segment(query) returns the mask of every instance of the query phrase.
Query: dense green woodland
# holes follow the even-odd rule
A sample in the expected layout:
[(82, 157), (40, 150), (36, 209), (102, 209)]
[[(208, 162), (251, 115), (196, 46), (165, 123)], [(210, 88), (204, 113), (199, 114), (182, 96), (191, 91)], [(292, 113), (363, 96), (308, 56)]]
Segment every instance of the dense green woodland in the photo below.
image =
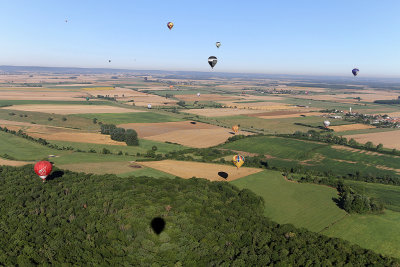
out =
[[(263, 216), (263, 200), (247, 189), (241, 190), (234, 186), (225, 182), (210, 182), (204, 179), (156, 179), (148, 177), (138, 177), (120, 178), (114, 175), (93, 175), (66, 171), (61, 175), (59, 170), (55, 170), (49, 181), (44, 183), (34, 174), (32, 164), (21, 168), (0, 166), (0, 243), (0, 265), (14, 265), (27, 266), (36, 264), (47, 265), (51, 264), (64, 265), (78, 264), (84, 266), (98, 265), (171, 266), (265, 266), (269, 265), (318, 266), (342, 266), (348, 263), (353, 265), (400, 266), (400, 261), (382, 256), (339, 239), (330, 238), (288, 225), (278, 225)], [(159, 235), (155, 234), (149, 223), (156, 217), (163, 217), (166, 222), (166, 229)]]

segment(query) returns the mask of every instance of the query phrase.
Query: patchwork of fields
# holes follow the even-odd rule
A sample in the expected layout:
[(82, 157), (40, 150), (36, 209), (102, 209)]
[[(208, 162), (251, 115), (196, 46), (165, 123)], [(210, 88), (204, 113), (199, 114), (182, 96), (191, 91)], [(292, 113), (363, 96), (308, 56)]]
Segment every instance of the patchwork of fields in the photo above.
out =
[[(232, 81), (198, 80), (196, 85), (176, 85), (172, 87), (160, 81), (143, 82), (142, 78), (123, 78), (112, 80), (106, 75), (85, 76), (80, 76), (72, 82), (65, 77), (56, 80), (65, 84), (58, 84), (52, 81), (39, 87), (10, 86), (10, 81), (2, 77), (4, 84), (0, 86), (0, 126), (16, 131), (21, 130), (33, 137), (46, 139), (51, 145), (72, 149), (55, 149), (0, 131), (0, 165), (20, 166), (44, 159), (50, 159), (57, 168), (79, 172), (102, 174), (111, 173), (121, 177), (136, 176), (158, 177), (204, 178), (209, 180), (230, 182), (241, 189), (250, 189), (265, 200), (265, 216), (281, 224), (288, 223), (330, 236), (341, 238), (383, 254), (400, 258), (400, 187), (349, 180), (344, 181), (356, 191), (382, 201), (386, 208), (383, 214), (356, 215), (347, 213), (336, 205), (335, 200), (338, 196), (336, 189), (326, 186), (288, 181), (280, 172), (245, 166), (239, 169), (229, 164), (216, 164), (221, 158), (214, 159), (213, 163), (150, 159), (146, 156), (150, 151), (160, 155), (192, 148), (205, 148), (238, 151), (246, 157), (262, 156), (270, 167), (312, 170), (340, 177), (358, 172), (364, 175), (382, 177), (389, 176), (400, 180), (400, 157), (341, 146), (272, 136), (256, 136), (226, 143), (227, 138), (234, 136), (231, 129), (232, 125), (240, 125), (240, 134), (244, 135), (304, 132), (311, 130), (326, 133), (321, 127), (328, 114), (321, 110), (330, 109), (347, 110), (351, 107), (354, 112), (389, 114), (394, 117), (400, 114), (398, 106), (377, 105), (371, 102), (377, 99), (390, 99), (398, 94), (389, 92), (378, 96), (374, 90), (358, 88), (338, 89), (337, 94), (331, 94), (332, 88), (322, 86), (313, 88), (286, 85), (282, 83), (265, 86), (259, 80), (243, 95), (243, 89), (252, 82)], [(400, 149), (400, 131), (351, 122), (340, 119), (330, 119), (334, 135), (344, 135), (361, 143), (370, 141), (376, 145), (382, 143), (384, 147)], [(123, 128), (137, 130), (140, 146), (127, 146), (125, 142), (112, 141), (109, 135), (100, 135), (100, 124), (114, 124)], [(265, 95), (255, 90), (274, 88), (297, 91), (309, 90), (310, 95), (293, 94)], [(38, 82), (47, 79), (45, 75), (36, 77), (9, 75), (17, 82)], [(228, 153), (222, 156), (228, 163), (233, 156)], [(104, 96), (115, 97), (115, 101), (105, 100)], [(223, 104), (225, 108), (214, 108), (216, 103)], [(186, 104), (177, 105), (178, 101), (186, 101)], [(147, 109), (147, 104), (152, 104), (152, 110)], [(90, 101), (85, 100), (89, 95)]]

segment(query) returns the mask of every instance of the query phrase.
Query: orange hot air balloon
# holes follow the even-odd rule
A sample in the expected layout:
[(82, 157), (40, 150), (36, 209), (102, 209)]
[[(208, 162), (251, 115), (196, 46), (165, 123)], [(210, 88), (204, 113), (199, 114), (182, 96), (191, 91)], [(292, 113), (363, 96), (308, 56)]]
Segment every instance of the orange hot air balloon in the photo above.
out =
[(171, 85), (170, 84), (169, 88), (172, 89), (175, 87)]
[(50, 162), (46, 161), (40, 161), (35, 164), (34, 169), (35, 173), (45, 182), (45, 180), (50, 173), (51, 173), (52, 169), (52, 165)]
[(244, 157), (239, 155), (235, 155), (233, 158), (233, 164), (238, 168), (239, 168), (244, 164), (245, 160), (245, 158)]
[(232, 130), (236, 133), (238, 133), (239, 129), (239, 126), (238, 125), (234, 125), (232, 128)]
[(172, 22), (168, 22), (167, 25), (167, 27), (171, 30), (173, 28), (174, 24)]

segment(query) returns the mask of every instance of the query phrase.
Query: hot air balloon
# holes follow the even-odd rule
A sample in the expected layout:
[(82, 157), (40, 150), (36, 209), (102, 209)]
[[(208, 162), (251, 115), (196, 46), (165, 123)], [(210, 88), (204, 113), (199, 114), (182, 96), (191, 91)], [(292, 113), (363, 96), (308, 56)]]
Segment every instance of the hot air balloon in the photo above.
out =
[(109, 64), (111, 61), (112, 60), (108, 60)]
[(358, 68), (354, 68), (352, 71), (352, 73), (354, 76), (358, 76), (357, 75), (359, 71), (359, 69)]
[(88, 97), (86, 97), (86, 101), (89, 101), (90, 98)]
[(148, 109), (151, 109), (151, 104), (149, 104), (147, 105)]
[(208, 61), (209, 65), (213, 68), (217, 63), (217, 58), (214, 56), (210, 56), (208, 59)]
[(167, 27), (171, 30), (173, 28), (174, 24), (172, 22), (168, 22), (167, 25)]
[(200, 93), (198, 91), (197, 96), (200, 97)]
[(221, 43), (220, 42), (216, 42), (216, 46), (218, 49), (221, 45)]
[(40, 161), (35, 164), (34, 169), (35, 173), (41, 178), (44, 183), (46, 178), (51, 172), (52, 170), (52, 165), (50, 162), (46, 161)]
[(234, 125), (232, 128), (232, 130), (236, 133), (238, 133), (239, 129), (239, 126), (238, 125)]
[(323, 123), (326, 129), (330, 124), (330, 121), (326, 120), (323, 122)]
[(170, 85), (169, 88), (172, 89), (175, 87), (172, 85)]
[(239, 155), (235, 155), (233, 158), (233, 164), (238, 168), (240, 168), (244, 163), (245, 159), (244, 157)]

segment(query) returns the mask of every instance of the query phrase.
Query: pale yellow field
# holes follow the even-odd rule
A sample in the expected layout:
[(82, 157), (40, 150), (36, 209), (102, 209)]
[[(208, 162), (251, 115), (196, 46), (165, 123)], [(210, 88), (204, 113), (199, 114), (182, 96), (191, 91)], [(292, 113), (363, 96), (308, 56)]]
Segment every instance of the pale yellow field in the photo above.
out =
[(365, 143), (369, 141), (373, 143), (375, 145), (379, 145), (377, 144), (382, 143), (384, 147), (389, 148), (391, 148), (400, 149), (400, 130), (395, 130), (397, 131), (393, 131), (374, 133), (360, 134), (352, 135), (348, 135), (345, 137), (349, 139), (351, 138), (355, 139), (357, 142), (361, 143)]
[[(183, 121), (181, 122), (149, 123), (131, 123), (118, 125), (118, 127), (122, 127), (128, 129), (133, 129), (137, 132), (139, 137), (150, 140), (165, 142), (167, 141), (180, 144), (185, 146), (197, 148), (204, 148), (214, 146), (225, 142), (229, 137), (233, 136), (232, 130), (216, 126), (198, 122), (196, 124), (192, 124), (188, 121)], [(239, 134), (247, 135), (252, 134), (247, 132), (239, 131)]]
[[(149, 167), (184, 178), (190, 178), (194, 177), (207, 179), (211, 181), (230, 181), (234, 180), (262, 171), (261, 169), (254, 168), (250, 168), (242, 167), (238, 169), (234, 166), (205, 163), (193, 162), (189, 162), (169, 160), (165, 160), (163, 161), (159, 161), (139, 162), (139, 164)], [(218, 172), (224, 172), (228, 174), (227, 180), (218, 175)]]
[(175, 97), (181, 100), (188, 101), (209, 101), (226, 100), (230, 100), (239, 99), (239, 97), (223, 95), (215, 94), (202, 94), (199, 96), (196, 95), (198, 94), (190, 95), (187, 94), (183, 95), (178, 95), (179, 94), (175, 95)]
[(41, 105), (34, 104), (30, 105), (19, 105), (1, 108), (3, 109), (38, 112), (60, 114), (66, 115), (69, 114), (76, 114), (97, 113), (118, 113), (139, 112), (143, 112), (143, 111), (131, 109), (117, 107), (104, 105), (55, 105), (45, 104)]
[(0, 158), (0, 165), (15, 166), (15, 167), (22, 166), (29, 164), (33, 164), (35, 162), (21, 161), (16, 161), (4, 159)]
[(51, 91), (40, 88), (40, 90), (36, 89), (21, 88), (21, 90), (11, 89), (13, 90), (8, 90), (9, 88), (6, 90), (1, 90), (0, 96), (0, 100), (39, 100), (44, 101), (42, 100), (67, 101), (85, 101), (87, 94), (81, 92), (61, 91)]
[(361, 124), (350, 124), (348, 125), (330, 126), (329, 128), (334, 130), (336, 132), (348, 131), (352, 130), (367, 129), (377, 128), (371, 125)]
[(236, 103), (233, 101), (217, 101), (227, 107), (234, 108), (242, 109), (261, 110), (271, 111), (278, 110), (284, 110), (299, 109), (296, 106), (283, 103), (271, 102), (263, 102), (243, 103)]
[(229, 108), (206, 108), (204, 109), (193, 109), (185, 110), (184, 112), (201, 116), (210, 117), (235, 116), (233, 115), (252, 114), (261, 112), (258, 110), (241, 109)]

